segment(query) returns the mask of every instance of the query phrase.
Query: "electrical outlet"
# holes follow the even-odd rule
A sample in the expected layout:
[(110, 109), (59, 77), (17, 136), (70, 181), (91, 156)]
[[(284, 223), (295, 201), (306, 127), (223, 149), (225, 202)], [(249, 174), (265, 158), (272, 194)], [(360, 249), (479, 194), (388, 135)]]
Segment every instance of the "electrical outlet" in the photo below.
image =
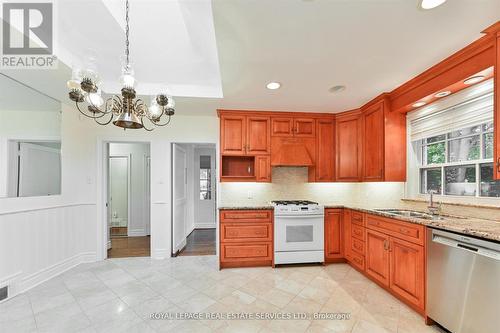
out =
[(252, 191), (248, 191), (247, 194), (247, 199), (252, 199), (253, 197)]

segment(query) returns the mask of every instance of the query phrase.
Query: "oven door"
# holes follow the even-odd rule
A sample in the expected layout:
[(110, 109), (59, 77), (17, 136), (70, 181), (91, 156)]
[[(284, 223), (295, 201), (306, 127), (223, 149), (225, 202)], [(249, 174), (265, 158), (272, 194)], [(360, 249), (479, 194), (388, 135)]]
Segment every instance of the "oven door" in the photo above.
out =
[(315, 251), (324, 249), (324, 215), (310, 215), (308, 216), (283, 216), (275, 217), (275, 232), (274, 236), (275, 244), (275, 251), (279, 252), (294, 251)]

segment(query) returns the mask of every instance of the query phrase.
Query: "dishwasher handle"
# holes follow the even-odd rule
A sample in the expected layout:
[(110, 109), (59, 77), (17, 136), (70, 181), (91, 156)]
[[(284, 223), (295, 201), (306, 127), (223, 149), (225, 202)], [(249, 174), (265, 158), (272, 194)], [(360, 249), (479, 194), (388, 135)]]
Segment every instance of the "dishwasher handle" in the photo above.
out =
[(451, 233), (445, 232), (438, 230), (432, 230), (432, 242), (438, 243), (448, 247), (452, 247), (473, 253), (479, 255), (490, 258), (495, 260), (500, 261), (500, 244), (483, 240), (468, 237)]

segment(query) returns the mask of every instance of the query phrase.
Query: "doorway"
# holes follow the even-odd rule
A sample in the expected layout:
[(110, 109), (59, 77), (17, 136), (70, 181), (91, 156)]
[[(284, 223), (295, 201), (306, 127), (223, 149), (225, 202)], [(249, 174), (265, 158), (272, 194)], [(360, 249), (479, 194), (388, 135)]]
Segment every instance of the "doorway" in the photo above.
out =
[(172, 256), (203, 255), (212, 255), (216, 253), (216, 144), (181, 143), (172, 143)]
[(107, 196), (108, 249), (107, 254), (109, 258), (137, 257), (150, 256), (150, 153), (149, 144), (143, 143), (108, 143), (107, 164)]

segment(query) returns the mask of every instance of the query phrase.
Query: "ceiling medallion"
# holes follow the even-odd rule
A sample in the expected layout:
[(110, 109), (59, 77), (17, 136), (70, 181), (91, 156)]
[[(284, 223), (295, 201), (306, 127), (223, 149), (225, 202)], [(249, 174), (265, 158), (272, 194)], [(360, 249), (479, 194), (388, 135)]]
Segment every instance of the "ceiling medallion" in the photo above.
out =
[[(126, 129), (139, 129), (143, 128), (148, 131), (152, 131), (157, 126), (165, 126), (169, 124), (171, 119), (175, 112), (174, 108), (175, 104), (174, 100), (164, 89), (152, 99), (151, 105), (148, 107), (142, 99), (136, 99), (134, 71), (130, 63), (129, 54), (129, 0), (126, 0), (126, 10), (125, 51), (124, 64), (122, 68), (122, 74), (120, 81), (122, 87), (121, 92), (121, 96), (115, 95), (107, 99), (105, 102), (101, 96), (101, 90), (98, 86), (100, 82), (96, 69), (88, 68), (84, 70), (73, 69), (72, 77), (67, 83), (69, 90), (69, 98), (74, 101), (79, 112), (85, 116), (93, 119), (100, 125), (107, 125), (111, 123), (119, 127)], [(82, 109), (80, 106), (83, 102), (86, 107)], [(104, 109), (100, 108), (104, 105)]]

